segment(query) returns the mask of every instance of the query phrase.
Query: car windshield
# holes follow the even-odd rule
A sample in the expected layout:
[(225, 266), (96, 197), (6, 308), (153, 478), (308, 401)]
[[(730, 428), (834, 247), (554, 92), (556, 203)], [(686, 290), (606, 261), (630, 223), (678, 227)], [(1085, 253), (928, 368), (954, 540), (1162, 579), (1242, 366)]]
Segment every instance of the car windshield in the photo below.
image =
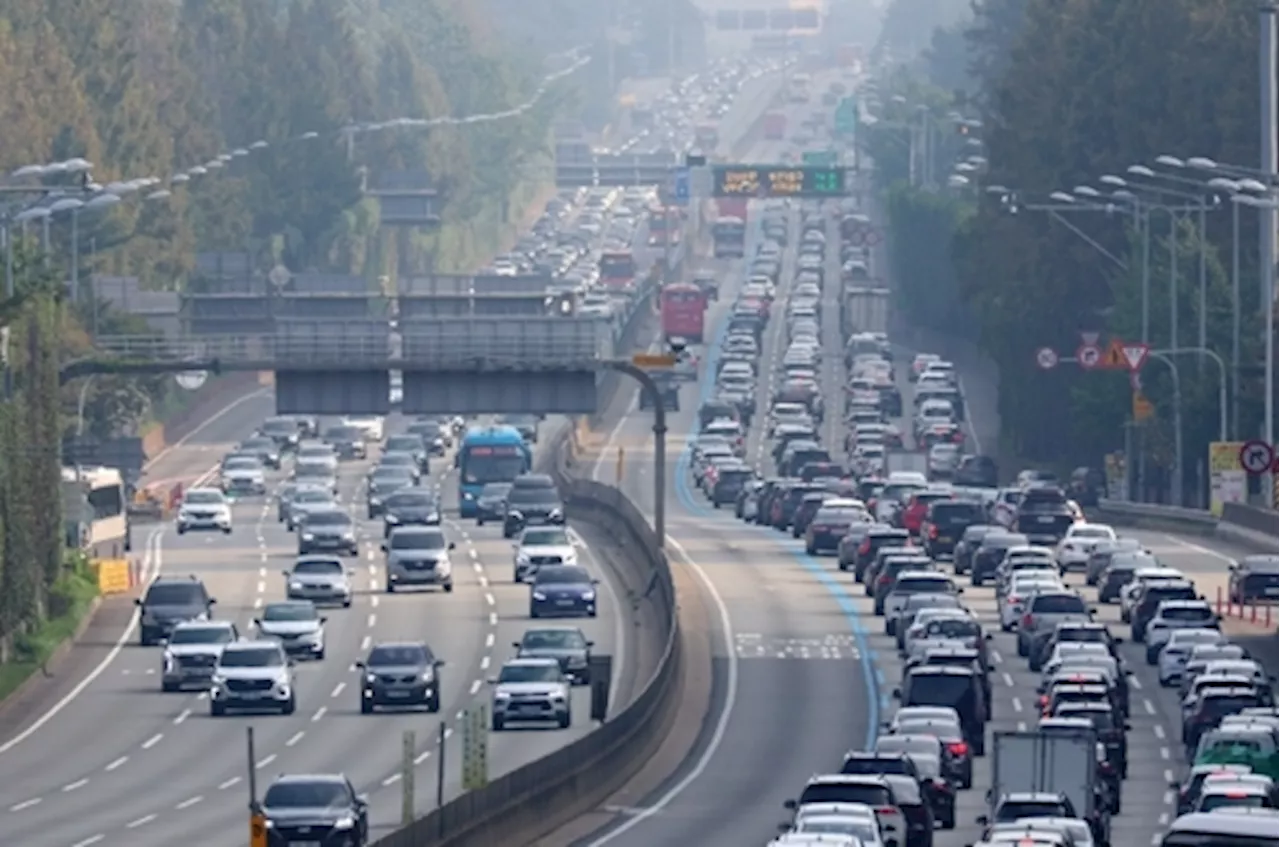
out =
[(402, 530), (393, 533), (390, 540), (390, 548), (394, 550), (441, 550), (446, 548), (447, 542), (443, 533), (438, 531), (406, 531)]
[(225, 644), (234, 640), (234, 633), (230, 627), (222, 626), (208, 626), (206, 627), (178, 627), (170, 636), (168, 640), (169, 645), (186, 644)]
[(1160, 610), (1160, 617), (1166, 620), (1183, 621), (1202, 621), (1214, 619), (1214, 612), (1209, 607), (1173, 607)]
[(346, 514), (339, 511), (315, 511), (308, 514), (306, 522), (309, 527), (316, 526), (347, 526), (351, 524), (351, 518)]
[(269, 419), (263, 425), (261, 429), (262, 433), (273, 434), (290, 435), (298, 433), (298, 429), (297, 425), (294, 421), (286, 419)]
[(541, 585), (546, 584), (587, 584), (591, 582), (590, 576), (584, 568), (573, 566), (560, 566), (556, 567), (545, 567), (538, 570), (535, 579), (535, 584)]
[(299, 462), (295, 467), (295, 477), (300, 478), (327, 478), (332, 476), (333, 472), (331, 467), (327, 464), (319, 462)]
[(1208, 812), (1223, 808), (1268, 808), (1272, 807), (1267, 797), (1260, 793), (1249, 793), (1241, 791), (1222, 792), (1214, 792), (1203, 796), (1199, 805), (1199, 811)]
[(402, 452), (413, 453), (422, 449), (422, 441), (420, 436), (414, 435), (402, 436), (395, 436), (389, 439), (386, 444), (386, 450), (389, 452)]
[(405, 452), (390, 452), (390, 447), (381, 458), (379, 463), (381, 468), (394, 469), (399, 472), (410, 471), (417, 466), (417, 460), (412, 454)]
[(939, 750), (939, 742), (936, 737), (921, 735), (888, 735), (877, 738), (875, 745), (876, 753), (893, 754), (927, 754), (936, 755)]
[(934, 673), (910, 674), (908, 695), (904, 700), (904, 705), (953, 705), (969, 695), (972, 689), (972, 680), (969, 675)]
[(412, 479), (412, 472), (409, 467), (389, 466), (379, 466), (372, 476), (372, 480), (375, 484), (398, 483), (409, 483)]
[(526, 633), (522, 641), (522, 647), (528, 649), (583, 649), (586, 645), (586, 641), (582, 634), (575, 630), (533, 630)]
[(384, 666), (406, 666), (419, 665), (425, 663), (427, 659), (424, 649), (419, 646), (380, 646), (373, 649), (366, 660), (366, 665), (371, 667)]
[(189, 491), (184, 498), (184, 504), (191, 505), (219, 505), (225, 503), (225, 498), (220, 492), (210, 491)]
[(309, 602), (288, 602), (284, 603), (271, 603), (266, 606), (262, 615), (262, 620), (266, 622), (292, 622), (311, 621), (317, 619), (317, 612), (315, 606)]
[(269, 438), (251, 438), (242, 443), (242, 448), (246, 450), (260, 450), (275, 451), (275, 442)]
[(898, 580), (893, 589), (894, 593), (899, 594), (932, 593), (948, 593), (953, 589), (949, 580), (945, 578), (915, 577), (905, 577)]
[(156, 584), (151, 587), (146, 596), (145, 603), (149, 605), (194, 605), (202, 602), (201, 592), (197, 584)]
[(224, 466), (224, 470), (258, 470), (261, 466), (260, 462), (256, 459), (248, 457), (236, 457), (226, 460)]
[(811, 818), (799, 822), (794, 831), (800, 833), (845, 834), (855, 836), (862, 844), (876, 844), (879, 840), (879, 829), (873, 819), (866, 819), (847, 816), (834, 816), (827, 818)]
[(512, 483), (489, 483), (484, 486), (481, 492), (480, 497), (484, 499), (503, 499), (508, 495), (512, 488)]
[(312, 782), (290, 781), (270, 786), (263, 799), (263, 805), (270, 809), (291, 808), (318, 808), (341, 807), (350, 803), (350, 796), (345, 786), (334, 782)]
[(463, 482), (471, 485), (511, 480), (526, 470), (528, 462), (518, 446), (491, 447), (487, 446), (469, 446), (463, 448), (462, 463)]
[(284, 665), (285, 661), (279, 649), (271, 647), (262, 647), (246, 649), (224, 650), (219, 663), (224, 667), (235, 668), (262, 668), (280, 666)]
[(296, 563), (293, 569), (293, 574), (324, 575), (340, 575), (345, 571), (341, 562), (334, 560), (304, 560)]
[(546, 505), (559, 504), (559, 496), (556, 488), (514, 488), (508, 494), (507, 501), (509, 506)]
[(1050, 817), (1067, 816), (1060, 802), (1054, 801), (1004, 801), (997, 811), (996, 820), (1003, 822), (1017, 821), (1023, 818), (1034, 817)]
[(407, 491), (397, 493), (388, 498), (386, 505), (393, 508), (413, 508), (417, 507), (426, 508), (434, 506), (435, 500), (431, 494), (426, 492)]
[(363, 433), (358, 427), (352, 426), (338, 426), (330, 428), (326, 431), (324, 436), (326, 441), (358, 441), (363, 439)]
[(570, 541), (566, 531), (559, 528), (527, 529), (522, 536), (521, 543), (525, 546), (568, 546)]
[(498, 683), (558, 682), (562, 679), (558, 664), (536, 665), (510, 664), (503, 667), (498, 679)]
[(332, 495), (324, 491), (313, 489), (297, 491), (291, 501), (296, 504), (315, 504), (332, 503), (333, 499)]
[(1034, 614), (1086, 614), (1088, 610), (1083, 599), (1079, 595), (1047, 595), (1037, 596), (1033, 601), (1030, 611)]
[(957, 616), (932, 620), (925, 626), (925, 634), (929, 636), (946, 638), (967, 639), (978, 637), (981, 633), (980, 625), (974, 620)]

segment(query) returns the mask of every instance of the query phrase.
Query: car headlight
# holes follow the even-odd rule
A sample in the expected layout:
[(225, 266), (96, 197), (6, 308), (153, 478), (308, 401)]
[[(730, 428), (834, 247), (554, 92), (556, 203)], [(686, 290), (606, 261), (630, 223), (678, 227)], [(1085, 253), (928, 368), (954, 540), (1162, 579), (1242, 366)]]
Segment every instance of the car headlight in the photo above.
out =
[(399, 518), (395, 515), (388, 513), (385, 517), (386, 523), (391, 524), (397, 524), (400, 522)]
[(529, 554), (522, 552), (517, 554), (516, 560), (518, 564), (523, 564), (525, 565), (530, 564), (531, 560)]
[(194, 617), (193, 621), (202, 622), (209, 620), (209, 616), (208, 612), (202, 612)]
[(426, 522), (440, 522), (440, 516), (438, 512), (430, 512), (426, 517)]
[(163, 664), (166, 672), (170, 671), (173, 669), (175, 662), (175, 658), (172, 653), (166, 650), (163, 655)]
[(542, 601), (546, 600), (546, 596), (545, 593), (538, 591), (534, 591), (532, 594), (532, 598), (535, 600)]
[(587, 591), (582, 593), (582, 599), (589, 602), (594, 601), (596, 596), (594, 591)]
[(376, 675), (372, 673), (367, 673), (365, 677), (365, 682), (368, 684), (372, 684), (376, 683), (377, 679)]
[(290, 679), (286, 676), (280, 676), (274, 682), (274, 687), (281, 693), (287, 693), (290, 687)]
[(345, 815), (337, 820), (333, 825), (334, 829), (343, 830), (352, 829), (355, 825), (355, 820), (353, 816), (349, 815)]
[(554, 520), (563, 517), (563, 513), (561, 509), (556, 508), (549, 511), (549, 517)]
[(372, 496), (369, 500), (370, 505), (378, 506), (382, 504), (382, 499), (377, 496)]
[(302, 590), (304, 584), (294, 581), (289, 582), (289, 588), (296, 591), (298, 590)]
[(522, 513), (518, 511), (510, 511), (507, 517), (514, 520), (519, 521), (523, 521), (524, 517)]
[(423, 682), (431, 682), (434, 677), (434, 672), (432, 668), (428, 667), (422, 672), (421, 678)]
[(219, 687), (225, 684), (226, 680), (222, 675), (215, 673), (211, 678), (211, 684), (216, 687)]
[(354, 533), (351, 531), (347, 531), (342, 534), (342, 539), (345, 541), (354, 541)]
[(463, 492), (463, 500), (470, 501), (475, 499), (475, 495), (470, 492)]
[(304, 541), (314, 541), (315, 537), (313, 533), (308, 532), (304, 532), (302, 536)]

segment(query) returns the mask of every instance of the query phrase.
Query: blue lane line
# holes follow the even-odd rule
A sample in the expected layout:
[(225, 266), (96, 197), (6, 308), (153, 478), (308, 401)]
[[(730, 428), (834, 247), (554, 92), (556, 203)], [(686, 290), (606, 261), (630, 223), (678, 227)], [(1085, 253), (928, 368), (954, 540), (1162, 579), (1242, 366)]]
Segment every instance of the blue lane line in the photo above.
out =
[[(889, 706), (884, 675), (877, 666), (877, 653), (871, 649), (859, 610), (848, 587), (829, 571), (823, 561), (785, 543), (783, 548), (828, 591), (844, 616), (855, 641), (868, 694), (866, 735), (863, 749), (873, 749), (879, 732), (881, 710), (888, 711)], [(694, 495), (689, 483), (694, 434), (687, 438), (676, 463), (675, 486), (678, 499), (686, 511), (701, 517), (723, 517), (723, 513), (709, 507)], [(707, 378), (700, 384), (700, 403), (710, 399), (715, 385), (714, 378), (722, 342), (727, 332), (728, 322), (722, 317), (714, 334), (714, 340), (705, 357)], [(744, 524), (751, 532), (777, 540), (777, 531), (753, 524)], [(756, 231), (752, 229), (752, 242), (756, 241)], [(748, 250), (746, 255), (754, 255), (754, 251)]]

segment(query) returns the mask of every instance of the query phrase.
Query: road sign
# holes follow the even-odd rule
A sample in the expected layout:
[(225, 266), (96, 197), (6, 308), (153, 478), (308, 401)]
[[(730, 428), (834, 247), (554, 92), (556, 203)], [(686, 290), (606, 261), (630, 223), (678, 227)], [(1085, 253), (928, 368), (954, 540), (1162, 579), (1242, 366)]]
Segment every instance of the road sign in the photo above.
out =
[(1083, 345), (1088, 346), (1098, 346), (1098, 342), (1100, 337), (1100, 333), (1091, 331), (1081, 331), (1079, 334)]
[(1132, 411), (1133, 419), (1138, 422), (1142, 422), (1150, 419), (1153, 415), (1155, 410), (1153, 405), (1141, 392), (1135, 391), (1132, 397)]
[(679, 167), (674, 170), (673, 177), (673, 195), (676, 205), (684, 206), (688, 205), (690, 198), (690, 172), (688, 167)]
[(1050, 370), (1056, 367), (1059, 362), (1059, 356), (1053, 348), (1044, 347), (1036, 351), (1036, 362), (1038, 367), (1043, 370)]
[(833, 166), (837, 164), (838, 160), (838, 156), (836, 150), (815, 150), (802, 152), (802, 161), (805, 165), (828, 166)]
[(1122, 347), (1122, 352), (1126, 363), (1130, 372), (1137, 372), (1142, 368), (1148, 357), (1150, 346), (1144, 343), (1126, 342)]
[(1271, 444), (1258, 440), (1253, 440), (1244, 443), (1240, 449), (1239, 456), (1240, 466), (1248, 473), (1258, 475), (1270, 472), (1276, 459), (1275, 451)]
[(1124, 343), (1118, 340), (1113, 340), (1107, 348), (1103, 355), (1098, 368), (1114, 370), (1128, 369), (1128, 364), (1124, 352)]
[(1094, 344), (1086, 343), (1080, 346), (1076, 352), (1076, 359), (1081, 367), (1087, 370), (1091, 370), (1097, 367), (1101, 361), (1102, 353), (1101, 349)]
[(834, 127), (836, 134), (850, 136), (855, 134), (858, 121), (858, 108), (856, 98), (849, 96), (843, 98), (836, 107), (834, 115)]
[(485, 787), (489, 781), (487, 754), (489, 726), (488, 706), (482, 703), (470, 707), (463, 712), (463, 787), (468, 790), (477, 790)]
[(712, 172), (712, 196), (717, 197), (795, 197), (824, 198), (843, 197), (847, 194), (845, 170), (837, 166), (793, 165), (735, 165), (713, 165)]
[(632, 364), (640, 368), (649, 369), (657, 369), (670, 368), (674, 367), (677, 361), (677, 355), (668, 353), (637, 353), (632, 355)]

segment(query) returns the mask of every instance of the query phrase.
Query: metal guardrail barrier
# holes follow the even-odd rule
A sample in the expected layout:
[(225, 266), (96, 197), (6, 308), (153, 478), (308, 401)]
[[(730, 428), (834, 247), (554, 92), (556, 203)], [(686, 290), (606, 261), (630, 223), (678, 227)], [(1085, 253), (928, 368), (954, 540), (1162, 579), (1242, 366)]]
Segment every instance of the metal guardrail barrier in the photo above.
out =
[(1225, 504), (1222, 517), (1217, 517), (1209, 511), (1164, 505), (1101, 499), (1091, 514), (1101, 520), (1124, 525), (1145, 526), (1172, 531), (1222, 537), (1261, 552), (1276, 552), (1280, 518), (1275, 512), (1241, 504)]
[(568, 477), (563, 466), (567, 437), (557, 446), (556, 476), (569, 507), (575, 514), (598, 516), (628, 538), (624, 549), (639, 557), (652, 593), (656, 592), (667, 632), (663, 657), (639, 696), (626, 709), (578, 741), (502, 776), (485, 787), (460, 796), (409, 825), (378, 840), (375, 847), (491, 847), (498, 844), (523, 843), (529, 836), (549, 832), (607, 797), (643, 765), (679, 688), (682, 660), (673, 581), (668, 563), (651, 526), (636, 506), (621, 491), (603, 484)]

